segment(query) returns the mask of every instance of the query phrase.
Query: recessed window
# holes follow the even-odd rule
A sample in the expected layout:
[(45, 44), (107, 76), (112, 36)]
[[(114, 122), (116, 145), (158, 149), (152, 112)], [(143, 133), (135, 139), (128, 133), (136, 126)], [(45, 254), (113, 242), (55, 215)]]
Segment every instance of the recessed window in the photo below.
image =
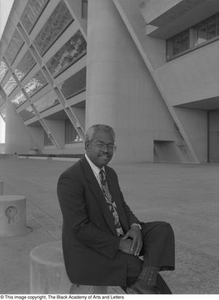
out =
[(15, 74), (19, 81), (21, 81), (28, 73), (34, 66), (36, 63), (36, 62), (32, 55), (30, 51), (28, 50), (23, 57), (18, 65), (15, 70)]
[(219, 36), (219, 13), (217, 13), (209, 18), (184, 31), (169, 39), (168, 39), (166, 44), (167, 46), (167, 59), (170, 59), (175, 57), (181, 54), (185, 53), (190, 49), (192, 49), (209, 41)]
[(21, 22), (27, 33), (30, 34), (35, 24), (39, 18), (42, 12), (49, 1), (50, 0), (28, 0), (27, 4), (21, 17)]
[(200, 23), (196, 26), (195, 30), (196, 28), (196, 33), (197, 37), (195, 41), (194, 40), (194, 44), (195, 46), (203, 43), (207, 41), (207, 23), (208, 22), (204, 21)]
[(46, 65), (51, 74), (55, 77), (57, 76), (66, 69), (73, 64), (86, 53), (86, 46), (87, 48), (86, 42), (80, 31), (78, 30), (74, 36), (53, 56), (48, 62)]
[(20, 91), (11, 101), (13, 105), (17, 108), (21, 105), (26, 101), (26, 98), (24, 94)]
[(3, 88), (3, 89), (7, 96), (9, 96), (12, 92), (17, 86), (17, 83), (14, 77), (12, 76), (11, 76)]
[[(1, 95), (1, 93), (0, 96), (0, 107), (1, 107), (3, 103), (4, 105), (5, 101), (4, 99)], [(0, 88), (0, 93), (1, 91), (1, 86)]]
[(73, 125), (69, 119), (66, 119), (65, 122), (65, 144), (70, 144), (80, 142), (82, 142), (82, 139), (81, 139)]
[(62, 0), (57, 6), (45, 24), (40, 32), (37, 36), (33, 43), (40, 55), (43, 56), (45, 53), (52, 45), (58, 38), (62, 33), (70, 24), (74, 19), (73, 18), (65, 3)]
[(60, 88), (65, 98), (68, 99), (80, 93), (86, 89), (86, 68), (84, 68), (78, 72), (65, 81), (60, 85)]
[(217, 15), (216, 15), (212, 16), (212, 17), (208, 19), (207, 24), (207, 40), (211, 39), (215, 37), (216, 37), (217, 33)]
[(31, 118), (36, 116), (35, 112), (32, 107), (33, 106), (30, 106), (26, 108), (20, 112), (19, 113), (19, 114), (24, 122), (25, 121), (26, 121)]
[(86, 19), (87, 21), (88, 15), (88, 0), (82, 0), (82, 17), (81, 15), (82, 19)]
[(39, 113), (44, 111), (61, 103), (59, 101), (57, 98), (57, 96), (53, 89), (52, 91), (43, 96), (42, 98), (34, 102), (33, 104), (36, 109)]
[(15, 29), (15, 31), (7, 48), (5, 55), (5, 57), (10, 65), (13, 63), (20, 50), (24, 43), (24, 41), (21, 36), (17, 29)]
[(44, 146), (52, 146), (53, 144), (52, 140), (48, 134), (44, 131)]
[(27, 93), (29, 97), (33, 96), (36, 93), (41, 89), (48, 83), (45, 77), (42, 72), (43, 71), (39, 71), (39, 72), (35, 74), (35, 75), (24, 87), (25, 92)]
[(3, 120), (6, 122), (6, 109), (7, 108), (3, 107), (0, 112), (0, 114)]
[(0, 81), (1, 83), (4, 78), (8, 70), (8, 69), (4, 61), (1, 61), (0, 64)]

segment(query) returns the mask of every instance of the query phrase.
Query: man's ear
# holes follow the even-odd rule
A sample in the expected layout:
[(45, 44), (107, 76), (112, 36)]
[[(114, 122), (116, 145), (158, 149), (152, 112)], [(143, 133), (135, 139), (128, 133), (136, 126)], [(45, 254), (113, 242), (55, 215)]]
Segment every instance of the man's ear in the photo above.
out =
[(85, 143), (85, 149), (86, 151), (89, 146), (90, 142), (88, 141), (87, 141)]

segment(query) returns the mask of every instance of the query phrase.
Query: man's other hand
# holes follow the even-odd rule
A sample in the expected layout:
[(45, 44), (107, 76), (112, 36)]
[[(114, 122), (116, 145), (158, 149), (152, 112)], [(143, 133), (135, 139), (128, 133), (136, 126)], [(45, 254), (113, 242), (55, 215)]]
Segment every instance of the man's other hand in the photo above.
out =
[(127, 240), (129, 241), (131, 240), (130, 254), (137, 256), (139, 256), (140, 253), (142, 248), (143, 242), (142, 235), (141, 231), (138, 226), (131, 226), (131, 228), (129, 230), (122, 239), (122, 240), (127, 241)]
[(131, 251), (132, 245), (132, 239), (126, 239), (122, 238), (121, 240), (120, 238), (119, 249), (120, 250), (125, 253), (133, 255), (133, 252)]

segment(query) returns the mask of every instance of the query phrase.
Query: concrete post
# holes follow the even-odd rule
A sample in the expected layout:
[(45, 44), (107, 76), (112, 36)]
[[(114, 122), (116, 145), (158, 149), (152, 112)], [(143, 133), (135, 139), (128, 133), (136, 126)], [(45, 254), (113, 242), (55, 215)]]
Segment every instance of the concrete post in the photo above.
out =
[(22, 235), (26, 234), (31, 231), (31, 228), (26, 227), (26, 199), (24, 196), (16, 195), (1, 195), (0, 198), (0, 236), (15, 236)]
[(71, 283), (66, 272), (64, 262), (62, 249), (62, 245), (60, 241), (56, 241), (43, 244), (34, 248), (30, 254), (30, 293), (33, 294), (81, 294), (85, 293), (98, 294), (107, 294), (107, 286), (82, 286)]
[(118, 85), (117, 78), (117, 70), (119, 73), (120, 64), (122, 63), (123, 57), (119, 55), (119, 47), (120, 43), (118, 43), (120, 27), (116, 26), (117, 19), (114, 13), (115, 8), (113, 2), (108, 0), (94, 0), (88, 2), (88, 32), (87, 36), (88, 40), (87, 51), (87, 65), (86, 102), (86, 126), (87, 128), (96, 123), (104, 123), (115, 127), (115, 125), (117, 110), (119, 103), (119, 98), (117, 86)]
[(61, 242), (52, 242), (46, 243), (36, 247), (31, 251), (30, 256), (30, 294), (69, 294), (71, 286), (72, 285), (68, 277), (66, 272), (63, 258)]
[[(121, 18), (112, 0), (93, 0), (88, 2), (87, 63), (86, 104), (86, 129), (92, 125), (98, 123), (104, 123), (114, 127), (116, 134), (116, 138), (117, 150), (112, 161), (119, 162), (128, 162), (149, 161), (153, 161), (153, 138), (150, 133), (148, 106), (145, 99), (147, 94), (148, 99), (154, 99), (154, 85), (150, 76), (145, 67), (134, 43)], [(147, 132), (147, 139), (145, 136)]]

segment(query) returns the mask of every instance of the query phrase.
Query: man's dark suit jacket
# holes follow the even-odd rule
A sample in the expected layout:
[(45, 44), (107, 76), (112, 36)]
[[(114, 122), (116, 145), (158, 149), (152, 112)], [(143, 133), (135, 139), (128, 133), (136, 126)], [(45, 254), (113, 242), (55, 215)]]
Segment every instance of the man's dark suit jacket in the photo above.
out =
[[(84, 157), (76, 163), (61, 175), (58, 182), (57, 192), (63, 216), (63, 231), (62, 235), (64, 259), (66, 267), (67, 273), (72, 283), (88, 285), (105, 285), (126, 286), (126, 267), (125, 260), (127, 255), (118, 250), (120, 238), (117, 236), (112, 215), (110, 212), (100, 187), (90, 166), (85, 157)], [(129, 229), (131, 224), (140, 222), (134, 215), (124, 200), (122, 193), (120, 189), (117, 176), (114, 170), (106, 165), (105, 170), (110, 192), (116, 203), (120, 221), (125, 232)]]

